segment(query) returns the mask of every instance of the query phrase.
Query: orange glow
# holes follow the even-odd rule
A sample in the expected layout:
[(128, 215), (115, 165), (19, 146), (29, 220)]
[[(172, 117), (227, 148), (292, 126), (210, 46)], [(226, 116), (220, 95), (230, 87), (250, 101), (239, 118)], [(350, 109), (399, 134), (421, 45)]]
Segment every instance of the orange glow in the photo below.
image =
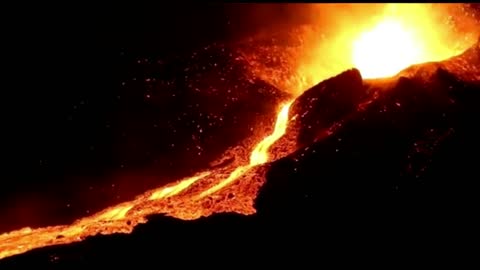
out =
[[(78, 220), (71, 225), (46, 227), (37, 229), (26, 228), (0, 235), (0, 259), (27, 251), (36, 248), (52, 245), (76, 242), (81, 240), (88, 236), (99, 234), (125, 233), (130, 232), (138, 224), (146, 221), (145, 217), (150, 214), (163, 213), (182, 219), (194, 219), (217, 212), (236, 212), (246, 214), (251, 214), (255, 212), (253, 208), (253, 200), (261, 182), (254, 180), (258, 176), (254, 173), (247, 175), (247, 173), (256, 166), (269, 162), (269, 147), (285, 134), (288, 123), (288, 116), (289, 108), (292, 102), (282, 105), (278, 115), (273, 132), (260, 141), (251, 152), (249, 163), (245, 165), (240, 165), (203, 172), (168, 186), (149, 191), (132, 201), (123, 203), (107, 209), (89, 217)], [(242, 177), (251, 180), (241, 184), (247, 185), (253, 193), (242, 194), (228, 188), (234, 181)], [(210, 196), (223, 197), (216, 207), (206, 208), (205, 204)], [(230, 201), (226, 199), (228, 193), (233, 194), (240, 200), (250, 202), (241, 204), (237, 201)]]
[(415, 39), (411, 32), (404, 28), (401, 23), (391, 20), (385, 20), (379, 24), (371, 31), (364, 33), (359, 39), (354, 42), (353, 53), (353, 60), (354, 66), (361, 70), (362, 76), (366, 78), (375, 78), (392, 76), (401, 70), (409, 66), (413, 63), (422, 62), (422, 56), (424, 49), (418, 41), (422, 41), (419, 39)]
[[(477, 21), (465, 12), (461, 4), (409, 4), (308, 4), (299, 16), (309, 18), (309, 22), (282, 35), (282, 39), (290, 41), (288, 46), (264, 45), (257, 46), (251, 50), (243, 49), (244, 56), (251, 64), (253, 74), (296, 96), (326, 78), (331, 77), (353, 67), (358, 68), (364, 78), (387, 77), (395, 75), (403, 69), (413, 64), (444, 60), (459, 54), (474, 44), (480, 34), (480, 28)], [(279, 63), (272, 67), (272, 62)]]
[(459, 54), (474, 43), (474, 38), (470, 42), (460, 39), (460, 43), (448, 39), (443, 32), (438, 29), (440, 25), (435, 19), (428, 5), (416, 4), (390, 4), (386, 6), (384, 13), (377, 21), (374, 27), (363, 32), (359, 36), (353, 43), (352, 54), (352, 64), (360, 70), (364, 78), (377, 78), (394, 76), (399, 72), (413, 64), (444, 60), (448, 58)]
[[(463, 19), (457, 5), (407, 4), (308, 4), (308, 14), (298, 14), (312, 18), (313, 24), (300, 26), (288, 33), (287, 42), (272, 45), (273, 42), (246, 42), (250, 47), (240, 44), (238, 50), (248, 63), (252, 77), (262, 79), (275, 86), (296, 96), (317, 83), (352, 67), (357, 67), (365, 78), (392, 76), (410, 65), (423, 62), (442, 60), (458, 54), (474, 44), (480, 29), (468, 23), (468, 19), (463, 20), (462, 31), (453, 30), (450, 24), (443, 22), (452, 14)], [(146, 216), (153, 214), (163, 214), (181, 219), (188, 220), (223, 212), (234, 212), (246, 215), (256, 213), (253, 204), (258, 191), (265, 181), (261, 165), (290, 153), (294, 149), (279, 142), (287, 129), (289, 121), (289, 110), (293, 100), (280, 106), (273, 132), (254, 139), (257, 145), (248, 140), (238, 147), (229, 149), (235, 157), (233, 162), (222, 167), (199, 173), (164, 187), (145, 192), (134, 199), (109, 208), (93, 215), (80, 219), (69, 225), (53, 226), (35, 229), (25, 228), (0, 235), (0, 259), (41, 247), (76, 242), (97, 234), (130, 233), (137, 224), (146, 222)], [(250, 151), (244, 155), (244, 148)], [(276, 141), (275, 148), (270, 149)]]
[(187, 188), (198, 180), (203, 178), (210, 174), (210, 172), (205, 172), (198, 175), (185, 179), (174, 185), (165, 187), (153, 192), (148, 199), (152, 200), (156, 200), (166, 198), (177, 194)]
[(199, 196), (200, 199), (211, 194), (221, 189), (235, 180), (242, 175), (252, 167), (266, 163), (268, 161), (269, 155), (268, 151), (271, 145), (276, 142), (279, 138), (283, 136), (286, 130), (288, 123), (288, 116), (289, 108), (292, 102), (290, 102), (282, 106), (282, 108), (278, 114), (273, 133), (266, 137), (259, 143), (255, 147), (250, 156), (250, 163), (247, 165), (239, 167), (232, 172), (228, 178), (218, 184), (203, 192)]

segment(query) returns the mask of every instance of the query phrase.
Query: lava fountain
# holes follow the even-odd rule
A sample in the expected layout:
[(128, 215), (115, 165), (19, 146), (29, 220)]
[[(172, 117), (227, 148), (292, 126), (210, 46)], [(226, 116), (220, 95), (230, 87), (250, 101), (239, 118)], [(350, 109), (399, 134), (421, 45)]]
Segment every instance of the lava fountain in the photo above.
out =
[[(431, 13), (426, 5), (412, 5), (390, 4), (386, 6), (383, 16), (368, 30), (361, 33), (353, 43), (352, 56), (353, 65), (360, 70), (363, 78), (372, 78), (391, 77), (414, 63), (421, 63), (433, 61), (440, 61), (461, 53), (466, 49), (465, 45), (472, 46), (474, 39), (469, 42), (465, 42), (461, 39), (455, 43), (450, 42), (446, 42), (447, 38), (439, 31), (432, 31), (432, 29), (438, 28), (439, 22), (435, 22), (435, 17), (429, 16)], [(467, 35), (463, 38), (470, 38)]]
[[(34, 229), (25, 228), (0, 235), (0, 259), (45, 246), (76, 242), (97, 234), (130, 233), (138, 223), (144, 223), (148, 215), (161, 213), (181, 219), (189, 220), (222, 212), (235, 212), (243, 214), (255, 214), (253, 203), (259, 189), (265, 181), (263, 175), (256, 169), (273, 160), (269, 148), (285, 134), (290, 120), (289, 109), (293, 99), (280, 106), (273, 132), (267, 136), (258, 140), (256, 145), (252, 147), (249, 159), (231, 164), (224, 167), (198, 173), (193, 176), (154, 190), (148, 191), (132, 200), (109, 208), (91, 216), (80, 219), (70, 225), (54, 226)], [(352, 66), (357, 67), (365, 78), (373, 78), (393, 76), (401, 70), (413, 64), (446, 59), (460, 53), (476, 41), (463, 39), (461, 45), (453, 46), (442, 42), (441, 33), (444, 29), (431, 27), (430, 22), (434, 20), (424, 12), (426, 6), (418, 5), (386, 5), (385, 13), (366, 28), (361, 28), (353, 34), (351, 28), (348, 33), (350, 38), (343, 43), (341, 48), (351, 48), (340, 53), (337, 48), (333, 51), (323, 50), (323, 55), (331, 53), (332, 59), (338, 59), (339, 66), (327, 70), (321, 65), (323, 59), (302, 47), (296, 63), (285, 62), (304, 77), (310, 76), (310, 84), (298, 84), (296, 88), (306, 89), (324, 79)], [(277, 86), (275, 78), (260, 70), (263, 79)], [(313, 41), (306, 47), (328, 49), (328, 44), (321, 45)], [(297, 96), (302, 93), (297, 91)]]
[[(444, 60), (461, 53), (474, 44), (480, 33), (477, 20), (469, 8), (461, 4), (412, 4), (308, 4), (299, 14), (309, 22), (295, 28), (286, 35), (279, 35), (282, 42), (290, 44), (286, 46), (254, 44), (253, 48), (245, 54), (248, 61), (252, 63), (252, 69), (254, 74), (278, 88), (299, 95), (328, 77), (332, 77), (352, 67), (358, 68), (364, 78), (378, 78), (389, 77), (413, 64)], [(269, 38), (265, 37), (266, 43), (271, 42)], [(282, 34), (284, 29), (279, 30)]]

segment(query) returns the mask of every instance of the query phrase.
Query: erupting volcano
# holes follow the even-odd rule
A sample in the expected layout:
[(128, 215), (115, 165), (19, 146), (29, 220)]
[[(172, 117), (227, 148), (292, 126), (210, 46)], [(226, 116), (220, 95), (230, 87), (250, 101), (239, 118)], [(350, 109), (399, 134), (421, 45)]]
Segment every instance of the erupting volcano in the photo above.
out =
[(399, 71), (406, 68), (415, 63), (423, 63), (433, 61), (440, 61), (461, 53), (465, 49), (464, 44), (452, 44), (450, 48), (445, 47), (444, 39), (441, 33), (430, 29), (436, 25), (421, 6), (413, 12), (412, 7), (401, 5), (388, 5), (383, 16), (378, 20), (371, 29), (363, 32), (359, 35), (358, 39), (353, 42), (353, 62), (354, 66), (360, 69), (364, 78), (378, 78), (392, 76), (396, 75)]
[[(183, 220), (193, 220), (221, 213), (234, 213), (254, 216), (259, 204), (266, 209), (280, 207), (293, 198), (281, 185), (300, 185), (300, 180), (294, 184), (282, 176), (297, 173), (281, 171), (294, 166), (285, 164), (301, 163), (308, 155), (323, 155), (318, 164), (318, 181), (323, 181), (320, 173), (330, 174), (328, 167), (335, 167), (337, 163), (348, 164), (339, 159), (353, 158), (357, 164), (350, 167), (359, 174), (366, 173), (375, 159), (365, 154), (364, 164), (359, 156), (370, 151), (380, 156), (398, 152), (408, 157), (405, 176), (417, 170), (410, 162), (420, 151), (421, 146), (417, 138), (433, 138), (427, 145), (436, 145), (453, 133), (454, 117), (462, 111), (455, 106), (467, 99), (455, 100), (457, 87), (462, 94), (478, 88), (480, 84), (480, 53), (477, 29), (457, 35), (465, 37), (459, 41), (456, 36), (448, 36), (447, 26), (432, 27), (438, 18), (428, 5), (415, 5), (387, 4), (381, 11), (354, 30), (337, 31), (338, 36), (331, 39), (331, 45), (326, 45), (330, 40), (326, 38), (319, 41), (320, 33), (303, 28), (294, 33), (296, 39), (303, 40), (300, 46), (289, 48), (276, 44), (263, 44), (264, 36), (236, 46), (248, 65), (249, 77), (260, 79), (289, 94), (277, 104), (276, 119), (264, 137), (249, 138), (239, 146), (230, 148), (226, 153), (218, 158), (218, 165), (162, 187), (148, 191), (132, 200), (106, 209), (96, 214), (79, 219), (72, 224), (39, 228), (25, 228), (0, 234), (0, 259), (47, 246), (74, 243), (99, 234), (131, 233), (138, 224), (147, 223), (149, 215), (161, 214)], [(397, 146), (391, 148), (374, 145), (382, 141), (379, 130), (382, 125), (389, 127), (385, 140), (399, 141)], [(278, 65), (268, 65), (264, 59), (266, 50), (270, 57), (281, 57), (284, 61)], [(408, 124), (417, 114), (426, 124)], [(306, 195), (316, 189), (307, 184), (302, 184)], [(221, 162), (229, 157), (233, 162)], [(332, 61), (330, 68), (325, 61)], [(397, 147), (405, 147), (405, 153)], [(386, 173), (380, 177), (389, 178)], [(415, 150), (410, 150), (411, 142)]]

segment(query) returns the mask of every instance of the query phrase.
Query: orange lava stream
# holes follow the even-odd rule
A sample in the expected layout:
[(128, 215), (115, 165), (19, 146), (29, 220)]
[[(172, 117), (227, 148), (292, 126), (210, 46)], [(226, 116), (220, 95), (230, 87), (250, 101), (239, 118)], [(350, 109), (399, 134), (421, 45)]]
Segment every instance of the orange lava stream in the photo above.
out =
[[(373, 78), (393, 76), (410, 65), (423, 62), (443, 60), (458, 54), (473, 44), (476, 40), (479, 28), (464, 24), (462, 28), (471, 29), (472, 36), (461, 33), (455, 34), (449, 25), (440, 23), (448, 15), (443, 11), (452, 6), (440, 6), (434, 10), (430, 4), (386, 4), (384, 11), (380, 16), (372, 16), (372, 6), (358, 5), (351, 5), (345, 10), (358, 9), (359, 13), (346, 14), (338, 13), (338, 4), (326, 5), (311, 5), (324, 11), (318, 14), (319, 21), (328, 19), (335, 36), (329, 39), (323, 37), (323, 32), (311, 31), (292, 37), (301, 40), (299, 47), (287, 48), (280, 46), (256, 46), (252, 54), (245, 53), (253, 73), (278, 88), (298, 96), (306, 89), (327, 78), (353, 67), (357, 67), (365, 78)], [(189, 220), (222, 212), (234, 212), (242, 214), (255, 214), (253, 203), (259, 189), (264, 182), (265, 166), (260, 166), (280, 156), (276, 151), (269, 152), (270, 147), (284, 135), (289, 122), (290, 102), (281, 106), (272, 134), (262, 139), (253, 149), (249, 157), (236, 157), (234, 162), (224, 167), (203, 172), (158, 189), (148, 191), (132, 200), (106, 209), (94, 215), (80, 219), (70, 225), (52, 226), (34, 229), (25, 228), (0, 235), (0, 259), (41, 247), (76, 242), (97, 234), (130, 233), (138, 223), (145, 223), (148, 215), (161, 213), (181, 219)], [(281, 60), (280, 66), (273, 68), (266, 64), (273, 60)]]
[(449, 39), (442, 35), (442, 31), (432, 31), (432, 28), (439, 27), (437, 21), (433, 20), (432, 11), (428, 9), (428, 5), (415, 4), (411, 5), (393, 4), (387, 4), (382, 17), (371, 27), (361, 33), (353, 43), (352, 54), (353, 65), (361, 70), (363, 78), (374, 78), (391, 77), (414, 63), (421, 63), (444, 60), (452, 56), (457, 55), (464, 51), (468, 46), (472, 45), (475, 40), (461, 39), (454, 44), (444, 42)]
[[(254, 214), (253, 201), (256, 193), (263, 182), (257, 172), (248, 173), (256, 166), (264, 164), (269, 161), (269, 149), (271, 145), (284, 135), (288, 124), (289, 109), (292, 102), (288, 102), (282, 106), (277, 118), (273, 132), (258, 143), (251, 153), (249, 163), (236, 167), (232, 166), (211, 171), (202, 172), (193, 176), (164, 187), (144, 193), (132, 201), (119, 204), (91, 216), (80, 219), (70, 225), (60, 226), (53, 226), (35, 229), (25, 228), (0, 235), (0, 259), (25, 252), (32, 249), (48, 246), (76, 242), (97, 234), (129, 233), (137, 224), (146, 222), (146, 216), (163, 213), (181, 219), (194, 219), (212, 214), (216, 212), (236, 212), (246, 214)], [(242, 177), (242, 183), (232, 190), (228, 189), (234, 182)], [(216, 199), (215, 204), (207, 207), (211, 199)]]
[(278, 115), (276, 123), (275, 122), (274, 132), (270, 135), (266, 137), (259, 143), (255, 147), (250, 156), (250, 163), (247, 165), (238, 167), (232, 172), (228, 178), (214, 186), (206, 190), (199, 195), (198, 198), (202, 198), (216, 192), (237, 179), (246, 172), (253, 167), (259, 165), (263, 164), (267, 162), (269, 157), (268, 152), (271, 145), (275, 142), (282, 136), (283, 136), (286, 130), (288, 122), (288, 114), (290, 106), (292, 102), (290, 102), (283, 106)]

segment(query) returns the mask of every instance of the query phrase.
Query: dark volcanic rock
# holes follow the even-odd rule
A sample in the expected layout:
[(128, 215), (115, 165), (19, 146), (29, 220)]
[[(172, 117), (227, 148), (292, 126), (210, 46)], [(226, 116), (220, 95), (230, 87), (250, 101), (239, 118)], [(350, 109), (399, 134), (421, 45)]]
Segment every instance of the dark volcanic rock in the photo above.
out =
[[(475, 47), (458, 57), (439, 63), (429, 63), (413, 67), (393, 79), (365, 81), (366, 92), (373, 92), (371, 100), (360, 110), (342, 120), (342, 125), (331, 135), (275, 163), (257, 200), (258, 215), (280, 220), (287, 213), (306, 223), (311, 223), (321, 219), (359, 222), (397, 219), (406, 221), (416, 219), (421, 223), (432, 217), (436, 220), (451, 219), (462, 223), (467, 228), (473, 206), (479, 204), (474, 191), (478, 189), (477, 180), (480, 176), (475, 164), (477, 154), (480, 149), (480, 133), (474, 124), (480, 116), (480, 85), (478, 51)], [(467, 59), (468, 65), (459, 65)]]
[(326, 80), (306, 91), (299, 97), (295, 101), (292, 105), (290, 115), (294, 120), (289, 126), (287, 134), (293, 130), (299, 130), (297, 141), (300, 146), (304, 146), (312, 143), (321, 131), (327, 128), (347, 115), (355, 111), (359, 103), (366, 95), (361, 76), (359, 70), (353, 69), (344, 72), (332, 78)]

